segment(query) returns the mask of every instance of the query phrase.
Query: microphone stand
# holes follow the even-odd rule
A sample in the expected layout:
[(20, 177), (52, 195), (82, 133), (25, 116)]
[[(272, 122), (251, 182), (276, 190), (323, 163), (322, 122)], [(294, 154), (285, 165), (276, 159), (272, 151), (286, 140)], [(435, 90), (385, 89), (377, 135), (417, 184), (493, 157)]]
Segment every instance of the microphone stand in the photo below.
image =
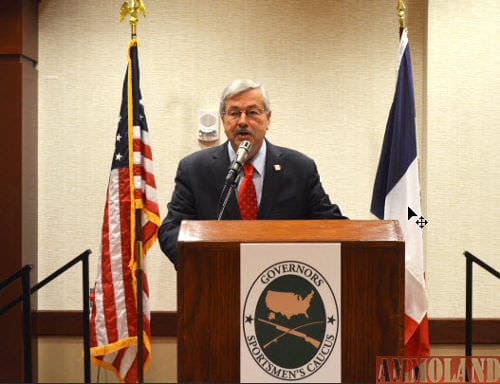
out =
[[(223, 213), (226, 207), (232, 192), (235, 190), (237, 185), (239, 181), (240, 175), (237, 175), (234, 179), (230, 184), (225, 184), (221, 194), (221, 199), (219, 199), (219, 206), (222, 206), (221, 207), (218, 214), (217, 219), (219, 222), (221, 220)], [(222, 200), (222, 205), (220, 204), (221, 202)]]
[[(252, 145), (249, 141), (245, 140), (241, 142), (241, 143), (236, 154), (236, 159), (232, 163), (229, 168), (228, 174), (226, 177), (225, 183), (219, 199), (219, 207), (221, 207), (217, 216), (217, 220), (221, 220), (221, 218), (225, 209), (231, 194), (235, 190), (238, 183), (240, 179), (243, 165), (247, 159), (250, 150)], [(222, 206), (220, 205), (222, 200)]]

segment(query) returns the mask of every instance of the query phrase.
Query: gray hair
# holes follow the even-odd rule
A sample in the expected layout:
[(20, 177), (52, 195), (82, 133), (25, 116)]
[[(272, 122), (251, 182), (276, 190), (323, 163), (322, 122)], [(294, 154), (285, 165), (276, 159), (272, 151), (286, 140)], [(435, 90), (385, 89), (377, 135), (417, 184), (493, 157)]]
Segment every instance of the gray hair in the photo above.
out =
[(219, 112), (221, 116), (224, 114), (226, 105), (226, 100), (243, 92), (254, 89), (260, 89), (262, 93), (264, 108), (266, 112), (270, 111), (270, 102), (266, 91), (262, 85), (252, 80), (237, 79), (225, 88), (221, 96), (219, 108)]

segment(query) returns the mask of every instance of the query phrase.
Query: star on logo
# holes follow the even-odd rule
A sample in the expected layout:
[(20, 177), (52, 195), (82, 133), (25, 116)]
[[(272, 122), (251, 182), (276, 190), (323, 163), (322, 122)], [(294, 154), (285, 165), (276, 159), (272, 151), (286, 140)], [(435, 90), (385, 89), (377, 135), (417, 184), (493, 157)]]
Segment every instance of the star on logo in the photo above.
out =
[(333, 324), (335, 320), (333, 316), (329, 316), (327, 321), (329, 322), (327, 323)]
[(252, 323), (253, 319), (252, 315), (248, 315), (246, 316), (245, 317), (245, 322), (250, 323)]

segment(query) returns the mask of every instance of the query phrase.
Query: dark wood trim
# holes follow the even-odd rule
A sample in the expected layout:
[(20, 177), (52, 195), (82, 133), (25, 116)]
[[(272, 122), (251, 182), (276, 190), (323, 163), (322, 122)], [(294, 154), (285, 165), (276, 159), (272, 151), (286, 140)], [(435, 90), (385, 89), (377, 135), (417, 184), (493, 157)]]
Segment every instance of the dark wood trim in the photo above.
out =
[[(455, 318), (448, 319), (429, 319), (429, 331), (431, 344), (465, 344), (465, 319)], [(493, 318), (489, 319), (473, 319), (473, 344), (500, 344), (500, 318)]]
[[(36, 311), (33, 315), (33, 334), (39, 336), (73, 336), (78, 337), (82, 336), (82, 311)], [(464, 319), (454, 318), (452, 319), (429, 319), (429, 328), (431, 344), (465, 344), (465, 328)], [(495, 319), (475, 319), (473, 322), (473, 344), (500, 344), (500, 318)], [(155, 311), (151, 315), (151, 326), (153, 335), (159, 337), (177, 337), (177, 312)]]
[[(74, 336), (78, 337), (83, 336), (83, 326), (82, 311), (35, 311), (33, 314), (33, 334), (39, 336)], [(153, 336), (164, 337), (176, 337), (177, 333), (177, 312), (160, 311), (151, 313), (151, 328)]]

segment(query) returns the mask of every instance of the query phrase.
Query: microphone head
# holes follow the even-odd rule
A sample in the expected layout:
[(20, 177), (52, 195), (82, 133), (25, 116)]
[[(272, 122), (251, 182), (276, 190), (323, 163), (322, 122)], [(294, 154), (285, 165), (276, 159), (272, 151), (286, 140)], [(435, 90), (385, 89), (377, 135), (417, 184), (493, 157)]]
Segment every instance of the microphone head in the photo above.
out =
[(245, 162), (247, 158), (252, 145), (249, 141), (246, 140), (241, 142), (237, 152), (236, 155), (236, 159), (235, 161), (241, 165)]
[(242, 149), (248, 152), (251, 149), (252, 145), (248, 140), (245, 140), (240, 143), (239, 149)]
[(235, 180), (247, 158), (252, 145), (249, 141), (246, 140), (241, 142), (238, 149), (236, 153), (236, 158), (230, 166), (229, 169), (225, 184), (227, 186), (231, 185)]
[(252, 144), (247, 140), (245, 140), (241, 142), (240, 147), (244, 148), (248, 150), (251, 148)]

